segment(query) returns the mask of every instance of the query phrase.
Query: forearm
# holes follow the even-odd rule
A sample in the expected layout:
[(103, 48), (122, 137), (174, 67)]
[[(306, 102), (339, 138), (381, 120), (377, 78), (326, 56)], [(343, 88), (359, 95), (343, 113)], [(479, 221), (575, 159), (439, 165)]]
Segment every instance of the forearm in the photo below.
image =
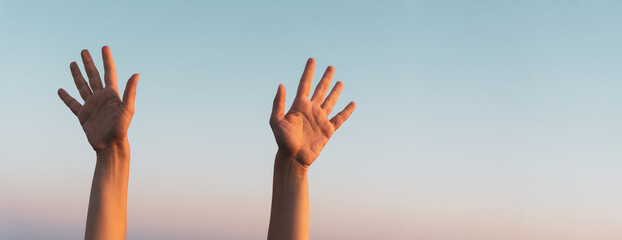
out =
[(295, 240), (308, 239), (308, 194), (307, 167), (301, 164), (293, 158), (284, 155), (279, 152), (276, 157), (274, 168), (272, 204), (270, 222), (268, 234), (268, 240), (274, 240), (278, 239)]
[(113, 145), (97, 153), (97, 160), (91, 190), (85, 235), (85, 239), (125, 239), (126, 229), (127, 192), (129, 173), (130, 153), (129, 144), (126, 139), (118, 144)]

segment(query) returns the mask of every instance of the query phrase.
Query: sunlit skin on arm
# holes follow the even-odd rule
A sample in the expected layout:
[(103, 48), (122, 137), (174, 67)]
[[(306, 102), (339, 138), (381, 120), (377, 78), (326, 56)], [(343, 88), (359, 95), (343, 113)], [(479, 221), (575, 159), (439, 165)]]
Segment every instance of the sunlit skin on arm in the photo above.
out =
[(58, 94), (63, 101), (77, 117), (85, 133), (90, 144), (96, 153), (97, 159), (92, 185), (86, 225), (85, 239), (102, 239), (110, 240), (125, 239), (126, 233), (126, 222), (127, 190), (129, 173), (130, 151), (127, 136), (127, 131), (134, 113), (134, 102), (139, 74), (134, 74), (128, 81), (122, 98), (120, 97), (117, 84), (116, 71), (110, 50), (106, 45), (102, 50), (105, 72), (103, 85), (99, 74), (88, 51), (83, 49), (81, 55), (88, 78), (88, 84), (75, 61), (70, 64), (70, 69), (75, 83), (80, 95), (84, 101), (84, 106), (71, 96), (62, 88), (58, 90)]
[(311, 89), (315, 63), (311, 57), (307, 63), (299, 84), (297, 94), (289, 111), (285, 115), (285, 87), (280, 83), (274, 102), (270, 122), (278, 147), (274, 168), (272, 204), (268, 240), (291, 240), (308, 239), (308, 193), (307, 172), (308, 168), (316, 159), (332, 135), (350, 115), (355, 107), (355, 103), (351, 102), (340, 112), (330, 119), (328, 118), (343, 88), (343, 84), (338, 81), (326, 97), (335, 69), (329, 65), (309, 101), (309, 96)]

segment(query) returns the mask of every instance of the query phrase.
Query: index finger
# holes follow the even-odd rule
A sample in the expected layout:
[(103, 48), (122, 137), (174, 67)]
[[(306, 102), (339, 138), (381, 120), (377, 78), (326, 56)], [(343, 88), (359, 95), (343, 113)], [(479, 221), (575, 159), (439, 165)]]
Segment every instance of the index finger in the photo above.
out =
[(308, 98), (311, 89), (313, 74), (314, 72), (315, 62), (313, 58), (309, 58), (306, 64), (305, 69), (301, 78), (298, 88), (296, 98)]
[(104, 75), (104, 80), (106, 87), (109, 86), (114, 87), (112, 88), (117, 89), (116, 68), (114, 64), (114, 63), (110, 49), (107, 45), (102, 48), (102, 58), (103, 58), (105, 74)]

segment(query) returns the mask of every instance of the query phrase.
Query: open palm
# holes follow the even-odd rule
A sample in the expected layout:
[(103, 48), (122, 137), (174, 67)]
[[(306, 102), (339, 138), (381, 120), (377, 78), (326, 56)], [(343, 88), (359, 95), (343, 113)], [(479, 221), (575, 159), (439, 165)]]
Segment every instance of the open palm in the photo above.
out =
[(95, 151), (102, 151), (107, 147), (120, 141), (124, 140), (134, 112), (134, 103), (138, 74), (135, 74), (129, 79), (122, 100), (119, 95), (116, 78), (116, 71), (109, 47), (104, 47), (102, 50), (105, 72), (104, 79), (106, 86), (102, 86), (102, 81), (89, 53), (86, 49), (82, 51), (82, 58), (89, 81), (89, 83), (86, 82), (81, 73), (76, 62), (71, 63), (70, 67), (74, 81), (82, 98), (86, 102), (82, 105), (61, 88), (58, 92), (59, 96), (78, 118), (87, 136), (89, 142)]
[(338, 81), (333, 88), (328, 96), (324, 98), (330, 85), (334, 72), (334, 68), (329, 66), (317, 86), (310, 101), (309, 96), (311, 88), (315, 64), (312, 58), (307, 61), (305, 69), (300, 81), (296, 97), (289, 111), (284, 115), (285, 94), (285, 87), (281, 84), (278, 89), (274, 102), (270, 123), (280, 151), (288, 156), (295, 158), (298, 162), (307, 167), (312, 164), (328, 141), (332, 135), (350, 115), (355, 107), (355, 103), (351, 102), (339, 113), (329, 120), (328, 116), (331, 112), (340, 94), (343, 87), (342, 83)]

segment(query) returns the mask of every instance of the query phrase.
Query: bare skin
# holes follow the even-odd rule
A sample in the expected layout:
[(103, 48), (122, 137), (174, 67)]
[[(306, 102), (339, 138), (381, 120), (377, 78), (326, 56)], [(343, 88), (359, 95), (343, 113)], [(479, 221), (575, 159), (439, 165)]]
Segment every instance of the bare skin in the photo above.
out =
[(311, 57), (307, 63), (299, 84), (295, 99), (289, 111), (284, 115), (285, 103), (285, 87), (280, 83), (274, 102), (270, 122), (278, 147), (274, 168), (272, 206), (268, 236), (268, 240), (284, 239), (291, 240), (308, 239), (308, 192), (307, 171), (309, 167), (317, 158), (332, 135), (348, 118), (355, 108), (355, 103), (351, 102), (340, 112), (330, 119), (328, 117), (337, 101), (343, 87), (342, 83), (338, 81), (325, 99), (335, 69), (329, 65), (315, 90), (313, 96), (309, 99), (315, 65), (315, 61)]
[(96, 153), (97, 159), (91, 190), (85, 235), (85, 239), (125, 239), (126, 232), (127, 191), (129, 172), (130, 152), (127, 131), (134, 113), (134, 103), (138, 78), (138, 73), (131, 76), (127, 83), (122, 100), (119, 94), (116, 76), (116, 71), (110, 50), (106, 45), (102, 49), (105, 72), (103, 85), (99, 74), (88, 51), (83, 49), (81, 55), (88, 78), (88, 84), (75, 61), (70, 64), (70, 69), (75, 83), (84, 102), (84, 106), (62, 89), (58, 89), (58, 95), (77, 117), (91, 145)]

